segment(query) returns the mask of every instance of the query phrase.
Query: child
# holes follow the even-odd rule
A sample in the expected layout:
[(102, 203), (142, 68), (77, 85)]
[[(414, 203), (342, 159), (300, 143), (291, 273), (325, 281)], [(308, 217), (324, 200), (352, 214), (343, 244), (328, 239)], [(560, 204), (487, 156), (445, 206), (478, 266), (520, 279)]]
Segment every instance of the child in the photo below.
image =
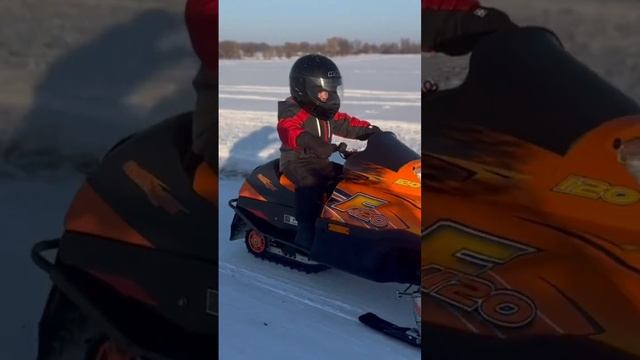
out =
[(342, 81), (340, 72), (335, 63), (325, 56), (313, 54), (301, 57), (294, 63), (289, 76), (291, 97), (278, 103), (278, 119), (277, 131), (282, 142), (280, 164), (280, 169), (296, 186), (295, 201), (298, 230), (295, 240), (297, 245), (310, 249), (313, 240), (315, 219), (319, 216), (322, 207), (321, 200), (326, 187), (330, 181), (340, 175), (341, 168), (327, 159), (336, 150), (336, 146), (330, 142), (333, 134), (347, 138), (363, 140), (381, 130), (367, 122), (338, 111), (340, 107), (342, 96)]

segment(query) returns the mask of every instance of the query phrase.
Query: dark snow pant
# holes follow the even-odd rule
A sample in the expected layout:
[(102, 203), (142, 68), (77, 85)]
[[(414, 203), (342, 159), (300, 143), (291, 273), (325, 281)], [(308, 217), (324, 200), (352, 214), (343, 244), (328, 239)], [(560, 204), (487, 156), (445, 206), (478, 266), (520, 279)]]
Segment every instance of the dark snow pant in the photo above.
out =
[(338, 177), (342, 173), (341, 166), (326, 159), (311, 158), (311, 157), (288, 161), (282, 170), (285, 175), (298, 187), (320, 187), (325, 188), (330, 182)]
[(331, 162), (327, 159), (307, 158), (289, 161), (283, 169), (283, 173), (296, 185), (295, 198), (295, 214), (298, 225), (298, 229), (294, 243), (310, 250), (315, 232), (315, 221), (319, 217), (323, 205), (322, 198), (329, 183), (337, 178), (342, 172), (341, 166)]
[(217, 168), (218, 159), (217, 155), (218, 133), (218, 91), (217, 74), (212, 73), (211, 71), (202, 66), (193, 82), (193, 86), (196, 92), (197, 96), (193, 117), (193, 128), (192, 126), (193, 140), (192, 149), (194, 153), (203, 156), (204, 160), (214, 168)]

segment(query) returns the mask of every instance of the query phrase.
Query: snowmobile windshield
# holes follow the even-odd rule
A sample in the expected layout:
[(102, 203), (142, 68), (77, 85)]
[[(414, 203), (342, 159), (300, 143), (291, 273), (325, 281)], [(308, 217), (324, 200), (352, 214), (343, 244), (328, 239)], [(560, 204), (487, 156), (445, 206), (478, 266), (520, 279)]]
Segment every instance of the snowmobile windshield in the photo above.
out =
[[(463, 146), (446, 141), (452, 130), (480, 127), (525, 141), (563, 156), (586, 133), (610, 120), (640, 113), (640, 105), (577, 60), (565, 51), (554, 35), (541, 28), (526, 27), (515, 31), (502, 32), (484, 39), (474, 49), (467, 78), (460, 87), (433, 93), (432, 97), (426, 97), (422, 105), (422, 118), (430, 121), (422, 121), (423, 143), (424, 149), (429, 152), (453, 154), (454, 151), (461, 151)], [(542, 54), (537, 57), (530, 54)]]
[(348, 158), (345, 163), (345, 167), (350, 168), (357, 168), (367, 163), (380, 166), (396, 172), (403, 166), (409, 162), (420, 159), (420, 156), (413, 150), (401, 142), (393, 132), (380, 132), (369, 137), (365, 150), (355, 154)]

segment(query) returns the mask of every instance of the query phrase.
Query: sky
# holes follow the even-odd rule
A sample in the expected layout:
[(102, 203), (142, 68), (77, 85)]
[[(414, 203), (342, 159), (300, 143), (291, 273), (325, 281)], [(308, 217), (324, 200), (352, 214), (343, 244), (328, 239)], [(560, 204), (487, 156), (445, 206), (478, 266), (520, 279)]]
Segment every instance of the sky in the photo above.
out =
[(296, 42), (304, 41), (311, 42), (323, 42), (328, 38), (335, 36), (375, 43), (388, 42), (396, 42), (403, 38), (408, 38), (416, 42), (420, 41), (420, 0), (219, 0), (220, 40), (264, 42), (271, 44), (281, 44), (287, 41)]

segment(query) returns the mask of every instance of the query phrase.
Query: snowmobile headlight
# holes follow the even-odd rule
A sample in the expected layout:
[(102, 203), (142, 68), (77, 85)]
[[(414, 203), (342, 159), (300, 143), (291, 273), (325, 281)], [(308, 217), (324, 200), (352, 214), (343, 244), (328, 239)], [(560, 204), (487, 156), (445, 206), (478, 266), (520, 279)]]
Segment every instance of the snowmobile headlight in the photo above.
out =
[(621, 163), (625, 165), (626, 169), (634, 176), (636, 180), (640, 183), (640, 138), (638, 138), (622, 143), (618, 148), (618, 158)]

